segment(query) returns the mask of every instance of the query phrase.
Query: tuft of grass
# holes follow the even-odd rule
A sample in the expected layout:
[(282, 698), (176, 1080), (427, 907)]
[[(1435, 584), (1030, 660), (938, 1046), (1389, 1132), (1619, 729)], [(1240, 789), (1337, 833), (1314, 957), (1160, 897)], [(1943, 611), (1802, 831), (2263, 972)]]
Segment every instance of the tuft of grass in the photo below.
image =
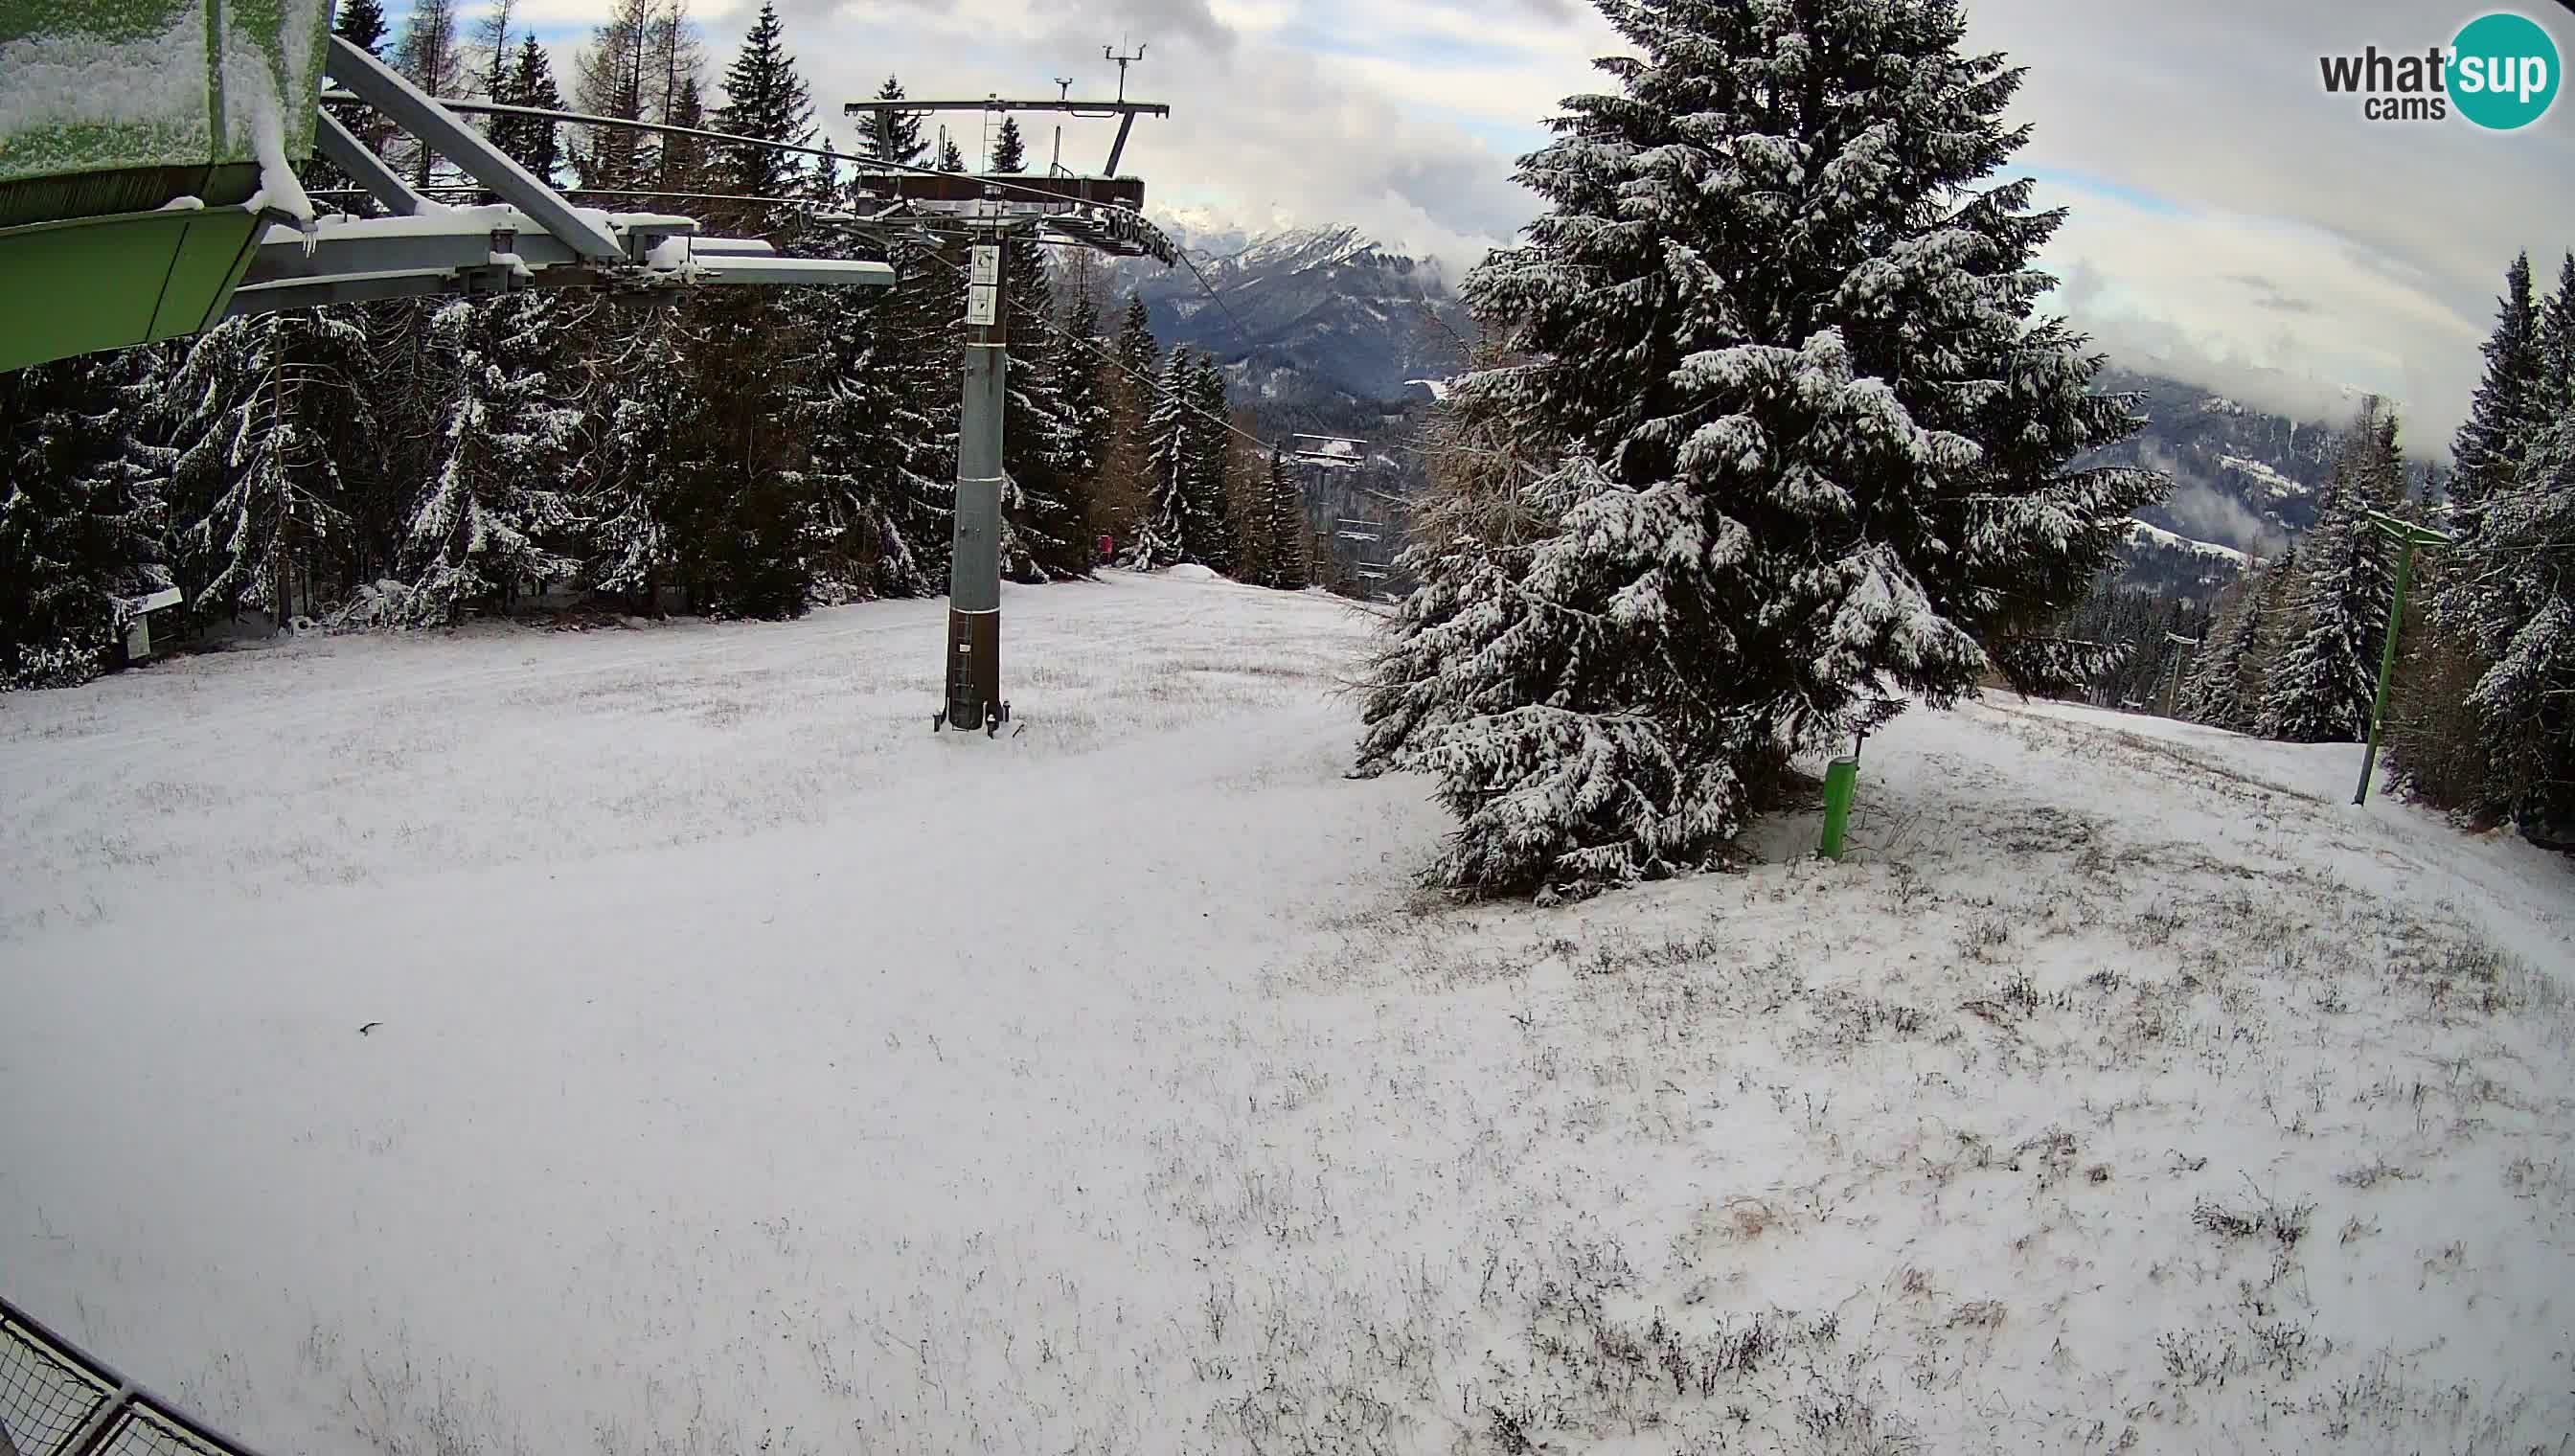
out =
[(2311, 1200), (2284, 1206), (2272, 1198), (2256, 1193), (2256, 1202), (2236, 1208), (2203, 1197), (2195, 1204), (2191, 1219), (2197, 1226), (2230, 1240), (2263, 1239), (2275, 1242), (2284, 1249), (2292, 1248), (2306, 1235), (2315, 1205)]

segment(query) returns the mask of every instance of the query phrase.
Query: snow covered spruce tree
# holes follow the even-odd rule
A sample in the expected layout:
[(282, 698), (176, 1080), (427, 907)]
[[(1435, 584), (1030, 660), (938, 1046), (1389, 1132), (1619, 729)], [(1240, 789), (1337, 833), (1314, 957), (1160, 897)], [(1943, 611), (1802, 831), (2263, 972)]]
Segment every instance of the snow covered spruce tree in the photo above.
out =
[(1121, 559), (1134, 570), (1154, 570), (1184, 561), (1194, 513), (1197, 432), (1188, 405), (1196, 371), (1189, 350), (1176, 346), (1165, 361), (1158, 382), (1143, 402), (1146, 481), (1142, 515)]
[(803, 482), (814, 513), (813, 544), (818, 574), (840, 594), (867, 598), (922, 595), (931, 585), (905, 533), (906, 503), (953, 497), (953, 484), (916, 478), (911, 465), (915, 444), (933, 434), (934, 423), (914, 408), (904, 385), (905, 362), (889, 321), (866, 290), (815, 290), (811, 356), (802, 362), (810, 380), (799, 425), (811, 456)]
[(1040, 323), (1053, 315), (1052, 283), (1041, 247), (1033, 240), (1015, 239), (1005, 245), (1008, 376), (1005, 411), (1004, 460), (1007, 475), (1005, 569), (1016, 581), (1031, 582), (1077, 578), (1089, 573), (1093, 554), (1086, 540), (1089, 506), (1079, 465), (1080, 446), (1075, 415), (1065, 396), (1064, 357), (1074, 351)]
[(439, 427), (436, 464), (406, 531), (413, 587), (399, 614), (405, 626), (446, 625), (487, 604), (507, 608), (522, 586), (540, 590), (552, 578), (571, 574), (577, 561), (564, 553), (577, 512), (564, 485), (582, 418), (562, 379), (561, 342), (573, 325), (570, 307), (540, 292), (526, 291), (494, 299), (449, 301), (433, 319), (433, 340), (449, 362), (455, 387)]
[(2499, 367), (2515, 323), (2510, 308), (2488, 351), (2490, 369), (2458, 448), (2464, 480), (2480, 422), (2490, 417), (2516, 423), (2509, 445), (2481, 455), (2473, 508), (2454, 516), (2457, 544), (2447, 552), (2438, 612), (2445, 628), (2472, 643), (2487, 666), (2467, 699), (2487, 732), (2495, 804), (2527, 827), (2545, 826), (2551, 838), (2575, 837), (2575, 576), (2557, 566), (2575, 535), (2575, 260), (2569, 260), (2557, 293), (2532, 313), (2524, 377), (2517, 381)]
[(159, 352), (147, 349), (78, 358), (0, 374), (0, 691), (78, 685), (102, 672), (128, 619), (123, 599), (171, 584), (161, 553), (162, 511), (156, 483), (167, 454), (138, 436), (147, 398), (159, 383)]
[(1195, 368), (1187, 377), (1189, 410), (1184, 418), (1189, 439), (1189, 476), (1186, 488), (1187, 518), (1182, 537), (1183, 560), (1205, 565), (1222, 576), (1235, 577), (1242, 572), (1243, 560), (1228, 470), (1234, 437), (1228, 429), (1228, 384), (1224, 369), (1211, 353), (1195, 356)]
[(2062, 214), (2029, 210), (2029, 183), (1989, 181), (2025, 138), (2001, 116), (2022, 75), (1997, 55), (1966, 55), (1957, 0), (1601, 0), (1637, 54), (1599, 61), (1619, 90), (1573, 98), (1519, 176), (1547, 205), (1519, 246), (1495, 252), (1469, 276), (1465, 294), (1485, 332), (1517, 360), (1469, 375), (1451, 397), (1461, 408), (1506, 414), (1562, 450), (1519, 494), (1528, 536), (1421, 541), (1404, 564), (1419, 581), (1368, 674), (1360, 770), (1426, 769), (1462, 824), (1431, 873), (1442, 884), (1491, 892), (1600, 885), (1718, 859), (1793, 749), (1838, 744), (1894, 716), (1906, 694), (1937, 707), (1969, 693), (1989, 670), (2030, 688), (2064, 688), (2100, 664), (2100, 650), (2038, 635), (2108, 561), (2129, 513), (2164, 488), (2159, 477), (2118, 469), (2068, 471), (2070, 459), (2136, 428), (2123, 402), (2088, 391), (2099, 362), (2061, 322), (2034, 315), (2051, 281), (2030, 264)]
[(2365, 735), (2392, 592), (2393, 561), (2389, 542), (2368, 524), (2367, 513), (2391, 511), (2402, 503), (2403, 471), (2395, 418), (2372, 399), (2343, 438), (2316, 523), (2306, 535), (2290, 606), (2295, 628), (2269, 677), (2259, 725), (2263, 735), (2298, 742), (2355, 741)]
[(1141, 297), (1130, 294), (1103, 373), (1105, 412), (1099, 470), (1094, 480), (1093, 497), (1100, 527), (1113, 533), (1119, 546), (1125, 547), (1151, 516), (1152, 481), (1147, 426), (1157, 398), (1154, 385), (1163, 368), (1163, 357)]
[(1309, 543), (1302, 494), (1283, 453), (1274, 448), (1267, 461), (1258, 522), (1266, 537), (1264, 585), (1285, 591), (1302, 591), (1310, 584)]
[(166, 497), (175, 517), (178, 579), (199, 613), (260, 610), (279, 623), (325, 606), (333, 585), (323, 571), (325, 552), (347, 535), (349, 494), (341, 465), (348, 424), (372, 410), (366, 392), (344, 374), (316, 363), (353, 358), (365, 347), (365, 329), (346, 311), (319, 308), (229, 319), (192, 340), (164, 396), (171, 404), (169, 443), (175, 450)]

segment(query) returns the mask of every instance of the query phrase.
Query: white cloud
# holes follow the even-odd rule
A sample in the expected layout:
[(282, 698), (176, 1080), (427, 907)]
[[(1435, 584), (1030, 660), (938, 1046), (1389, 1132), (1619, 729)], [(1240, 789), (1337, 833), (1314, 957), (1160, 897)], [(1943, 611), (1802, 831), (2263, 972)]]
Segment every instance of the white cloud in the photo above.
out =
[[(2040, 171), (2075, 217), (2045, 257), (2050, 267), (2094, 280), (2075, 316), (2120, 355), (2294, 399), (2300, 378), (2358, 385), (2403, 398), (2422, 437), (2447, 434), (2464, 407), (2504, 263), (2523, 247), (2552, 257), (2575, 241), (2575, 101), (2524, 135), (2483, 134), (2464, 124), (2366, 124), (2352, 99), (2322, 93), (2317, 55), (2426, 47), (2476, 12), (2406, 0), (2167, 0), (2142, 8), (2091, 0), (1970, 0), (1971, 40), (2030, 68), (2014, 114), (2034, 127), (2019, 166)], [(1051, 93), (1059, 75), (1101, 91), (1116, 78), (1098, 55), (1103, 42), (1148, 42), (1132, 92), (1175, 104), (1172, 120), (1140, 123), (1128, 157), (1159, 199), (1248, 221), (1353, 224), (1456, 267), (1507, 236), (1535, 207), (1508, 173), (1561, 97), (1603, 84), (1588, 59), (1619, 48), (1614, 32), (1580, 0), (1437, 0), (1374, 6), (1354, 0), (1114, 0), (1078, 11), (1023, 0), (784, 0), (791, 40), (828, 114), (896, 71), (917, 94)], [(754, 8), (700, 3), (711, 54), (722, 62)], [(596, 18), (606, 0), (517, 0), (545, 24)], [(1095, 123), (1067, 126), (1068, 158), (1096, 166), (1108, 134)], [(2575, 27), (2547, 12), (2571, 58)], [(1031, 129), (1045, 150), (1052, 122)]]

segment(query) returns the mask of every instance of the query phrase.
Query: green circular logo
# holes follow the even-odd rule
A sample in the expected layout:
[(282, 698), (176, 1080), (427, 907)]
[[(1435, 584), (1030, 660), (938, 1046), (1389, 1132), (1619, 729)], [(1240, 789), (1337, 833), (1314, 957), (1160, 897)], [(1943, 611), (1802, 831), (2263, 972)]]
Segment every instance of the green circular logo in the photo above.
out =
[(2497, 131), (2517, 130), (2539, 120), (2549, 109), (2560, 87), (2560, 54), (2553, 39), (2545, 28), (2522, 15), (2499, 12), (2483, 16), (2462, 27), (2452, 43), (2444, 81), (2456, 109), (2474, 125)]

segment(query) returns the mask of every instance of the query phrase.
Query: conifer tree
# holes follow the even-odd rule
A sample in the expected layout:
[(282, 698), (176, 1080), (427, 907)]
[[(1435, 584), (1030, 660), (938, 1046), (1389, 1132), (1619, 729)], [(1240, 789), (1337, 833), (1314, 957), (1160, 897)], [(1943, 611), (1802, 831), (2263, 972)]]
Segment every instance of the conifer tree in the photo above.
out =
[(1212, 354), (1197, 354), (1189, 381), (1187, 424), (1189, 458), (1186, 520), (1182, 533), (1182, 557), (1230, 578), (1239, 575), (1243, 568), (1229, 461), (1232, 457), (1232, 436), (1228, 429), (1227, 375)]
[(592, 426), (597, 440), (580, 507), (585, 581), (597, 591), (624, 598), (640, 611), (658, 611), (660, 592), (673, 584), (680, 562), (673, 526), (698, 463), (694, 451), (703, 434), (704, 401), (687, 375), (688, 361), (700, 341), (680, 305), (658, 304), (617, 310), (608, 334), (609, 351), (598, 362), (602, 413)]
[(1006, 115), (995, 139), (991, 159), (991, 170), (996, 173), (1022, 174), (1026, 168), (1026, 149), (1024, 137), (1015, 117)]
[(889, 596), (935, 595), (947, 586), (954, 522), (956, 447), (960, 409), (961, 334), (965, 299), (961, 260), (941, 257), (933, 245), (903, 239), (892, 246), (884, 259), (896, 268), (897, 284), (875, 298), (872, 325), (872, 375), (884, 385), (897, 425), (888, 432), (887, 448), (901, 468), (882, 485), (898, 544), (885, 546), (878, 591)]
[[(2455, 585), (2438, 598), (2438, 615), (2446, 632), (2477, 647), (2485, 667), (2467, 700), (2486, 729), (2496, 803), (2549, 843), (2575, 840), (2575, 574), (2561, 567), (2575, 538), (2575, 265), (2569, 266), (2556, 293), (2536, 315), (2520, 437), (2488, 457), (2488, 486), (2473, 510), (2462, 514), (2441, 581)], [(2499, 388), (2491, 366), (2471, 424), (2510, 389)], [(2514, 467), (2508, 481), (2492, 475), (2505, 459)]]
[(1067, 316), (1065, 331), (1068, 342), (1058, 351), (1057, 364), (1064, 410), (1071, 437), (1070, 468), (1075, 478), (1088, 487), (1100, 477), (1106, 456), (1111, 422), (1105, 363), (1101, 356), (1101, 319), (1096, 296), (1088, 287), (1078, 287)]
[(1079, 465), (1076, 421), (1064, 395), (1060, 341), (1040, 323), (1053, 315), (1051, 283), (1041, 249), (1033, 240), (1014, 239), (1004, 246), (1005, 296), (1010, 300), (1007, 332), (1009, 367), (1004, 436), (1004, 465), (1008, 477), (1006, 567), (1017, 580), (1067, 579), (1088, 574), (1094, 554), (1085, 539), (1090, 508)]
[(2196, 655), (2182, 694), (2181, 711), (2191, 721), (2240, 731), (2251, 731), (2258, 722), (2259, 698), (2246, 699), (2247, 663), (2254, 658), (2262, 635), (2260, 569), (2250, 569), (2220, 594), (2200, 651)]
[[(903, 166), (920, 166), (929, 150), (922, 131), (922, 113), (892, 112), (872, 121), (862, 132), (863, 154), (871, 159)], [(905, 90), (897, 78), (890, 74), (874, 98), (881, 101), (899, 101), (906, 98)]]
[(2397, 421), (2372, 400), (2344, 438), (2315, 526), (2307, 533), (2291, 608), (2299, 628), (2269, 676), (2260, 726), (2264, 735), (2299, 742), (2356, 741), (2365, 734), (2392, 592), (2392, 560), (2387, 539), (2367, 522), (2368, 513), (2390, 511), (2402, 502), (2403, 464), (2396, 442)]
[(332, 28), (333, 33), (373, 55), (381, 56), (382, 44), (389, 28), (380, 0), (341, 0), (336, 9)]
[(968, 169), (966, 161), (953, 138), (943, 138), (937, 167), (938, 171), (949, 173), (965, 173)]
[(1197, 369), (1187, 348), (1177, 346), (1163, 364), (1162, 373), (1147, 402), (1143, 436), (1149, 484), (1144, 509), (1122, 556), (1126, 564), (1137, 570), (1155, 570), (1185, 561), (1194, 506), (1197, 432), (1188, 406)]
[(948, 483), (919, 479), (912, 471), (913, 446), (935, 429), (904, 390), (905, 363), (878, 301), (862, 290), (816, 290), (812, 388), (800, 424), (811, 451), (805, 492), (814, 512), (811, 541), (820, 575), (860, 597), (922, 596), (930, 578), (914, 555), (906, 529), (906, 503), (938, 499), (954, 491)]
[[(716, 113), (714, 129), (734, 135), (797, 146), (810, 146), (814, 133), (811, 92), (785, 47), (782, 23), (773, 0), (765, 0), (724, 80), (727, 103)], [(717, 144), (714, 163), (717, 182), (732, 195), (781, 199), (798, 193), (804, 168), (800, 157), (769, 148)]]
[(80, 357), (0, 374), (0, 690), (75, 686), (97, 675), (109, 662), (128, 620), (126, 600), (171, 584), (162, 556), (163, 512), (156, 482), (167, 460), (140, 435), (158, 379), (158, 352), (149, 349)]
[(2540, 428), (2544, 429), (2546, 412), (2575, 402), (2568, 399), (2568, 392), (2575, 389), (2575, 251), (2568, 252), (2562, 260), (2557, 287), (2538, 311), (2536, 334), (2538, 376), (2545, 382), (2540, 400)]
[(2061, 322), (2036, 315), (2050, 281), (2031, 262), (2063, 214), (2031, 211), (2029, 182), (1991, 180), (2027, 136), (2002, 119), (2022, 74), (1999, 56), (1963, 54), (1963, 11), (1953, 0), (1819, 0), (1791, 5), (1606, 0), (1601, 8), (1635, 53), (1601, 61), (1618, 94), (1575, 97), (1519, 174), (1546, 206), (1518, 246), (1497, 251), (1470, 275), (1464, 292), (1485, 332), (1523, 360), (1470, 374), (1453, 392), (1564, 442), (1562, 462), (1515, 494), (1532, 538), (1425, 540), (1404, 561), (1420, 583), (1369, 673), (1360, 770), (1426, 769), (1462, 825), (1432, 876), (1456, 887), (1518, 892), (1671, 873), (1720, 859), (1792, 749), (1844, 744), (1914, 702), (1945, 706), (1995, 670), (2024, 688), (2062, 690), (2102, 663), (2099, 649), (2044, 635), (2109, 561), (2131, 512), (2164, 488), (2158, 477), (2068, 464), (2137, 428), (2126, 403), (2089, 392), (2099, 362)]
[[(541, 180), (554, 180), (563, 162), (558, 123), (538, 118), (503, 115), (492, 119), (491, 136), (493, 143)], [(565, 109), (547, 54), (532, 32), (526, 34), (496, 92), (496, 98), (505, 104), (548, 110)]]
[[(703, 138), (673, 135), (662, 138), (657, 153), (649, 159), (654, 187), (664, 193), (682, 195), (714, 190), (721, 185), (710, 153), (712, 144)], [(706, 129), (708, 124), (700, 84), (693, 75), (680, 80), (669, 114), (670, 125)]]
[[(380, 58), (388, 24), (378, 0), (346, 0), (337, 9), (332, 28), (333, 34)], [(309, 193), (331, 209), (362, 216), (367, 204), (360, 197), (322, 199), (320, 193), (356, 190), (356, 181), (317, 153), (299, 173)], [(327, 102), (324, 107), (363, 145), (381, 156), (396, 134), (392, 123), (372, 108), (353, 102)]]
[(413, 588), (402, 613), (408, 625), (442, 625), (488, 604), (507, 608), (523, 586), (539, 589), (577, 564), (560, 550), (568, 543), (575, 507), (560, 485), (569, 474), (583, 412), (567, 400), (568, 385), (560, 378), (571, 305), (534, 290), (478, 301), (452, 300), (433, 319), (433, 341), (447, 358), (455, 386), (441, 423), (437, 462), (406, 532)]
[(167, 394), (177, 405), (170, 429), (170, 500), (177, 536), (174, 567), (190, 602), (205, 612), (261, 610), (280, 623), (320, 607), (314, 569), (347, 526), (347, 492), (336, 447), (347, 419), (366, 402), (347, 377), (309, 366), (315, 359), (364, 348), (365, 330), (345, 311), (311, 309), (229, 319), (191, 341)]
[(2506, 290), (2498, 302), (2498, 324), (2484, 347), (2485, 373), (2452, 449), (2456, 468), (2448, 488), (2451, 528), (2473, 534), (2485, 499), (2513, 483), (2532, 437), (2536, 399), (2544, 374), (2538, 310), (2534, 305), (2530, 264), (2527, 253), (2518, 256), (2506, 272)]
[(1266, 585), (1280, 590), (1302, 591), (1310, 584), (1309, 539), (1302, 493), (1283, 452), (1273, 449), (1267, 462), (1267, 488), (1263, 523), (1268, 533)]
[(1151, 328), (1149, 311), (1140, 294), (1132, 293), (1122, 314), (1120, 330), (1113, 351), (1118, 363), (1126, 370), (1137, 376), (1152, 378), (1160, 372), (1162, 365), (1160, 346)]

